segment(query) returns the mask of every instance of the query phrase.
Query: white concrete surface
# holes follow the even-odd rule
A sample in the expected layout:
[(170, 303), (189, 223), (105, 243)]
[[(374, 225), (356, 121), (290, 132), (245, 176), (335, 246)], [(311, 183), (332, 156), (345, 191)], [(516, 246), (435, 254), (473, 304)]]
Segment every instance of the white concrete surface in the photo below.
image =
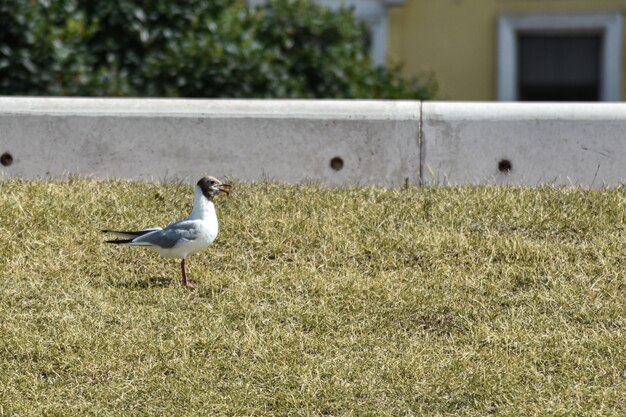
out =
[[(419, 183), (419, 102), (363, 101), (299, 101), (135, 99), (20, 98), (4, 97), (0, 99), (0, 153), (9, 152), (14, 159), (10, 166), (0, 166), (0, 175), (7, 177), (58, 177), (67, 173), (148, 180), (182, 179), (192, 181), (206, 174), (252, 181), (264, 179), (288, 182), (317, 181), (331, 185), (357, 184), (398, 185), (406, 183)], [(343, 168), (338, 171), (331, 168), (330, 161), (336, 157), (343, 159)]]
[[(529, 185), (550, 184), (554, 185), (601, 186), (615, 186), (626, 182), (626, 103), (460, 103), (424, 102), (422, 107), (423, 179), (426, 184), (473, 184), (484, 183)], [(498, 170), (500, 161), (509, 160), (512, 169), (507, 173)]]
[[(0, 97), (0, 163), (4, 154), (10, 154), (13, 162), (7, 166), (0, 165), (0, 178), (57, 178), (69, 173), (107, 178), (115, 177), (153, 181), (177, 179), (193, 182), (203, 175), (227, 176), (248, 181), (271, 180), (294, 183), (312, 181), (330, 185), (376, 185), (431, 184), (435, 185), (482, 184), (615, 186), (626, 183), (626, 103), (580, 103), (576, 104), (420, 102), (412, 101), (323, 101), (38, 98)], [(342, 170), (331, 168), (332, 158), (342, 158)], [(503, 162), (508, 161), (511, 170), (502, 173)]]

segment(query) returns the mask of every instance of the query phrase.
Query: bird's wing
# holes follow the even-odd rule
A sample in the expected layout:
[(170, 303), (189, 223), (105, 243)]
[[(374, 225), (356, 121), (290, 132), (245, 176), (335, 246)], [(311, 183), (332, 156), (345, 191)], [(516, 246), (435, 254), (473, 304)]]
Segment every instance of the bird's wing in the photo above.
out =
[(193, 221), (181, 221), (170, 225), (164, 229), (151, 232), (133, 239), (129, 244), (131, 245), (146, 246), (154, 245), (163, 248), (171, 248), (177, 245), (182, 240), (194, 240), (200, 235), (200, 231)]

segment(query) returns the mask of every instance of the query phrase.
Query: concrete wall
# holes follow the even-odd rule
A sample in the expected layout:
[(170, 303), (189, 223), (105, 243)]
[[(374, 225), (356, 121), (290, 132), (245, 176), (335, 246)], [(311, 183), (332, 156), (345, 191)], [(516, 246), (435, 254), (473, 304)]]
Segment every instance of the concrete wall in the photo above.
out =
[(0, 153), (9, 152), (14, 162), (8, 167), (0, 166), (3, 175), (28, 178), (58, 176), (68, 172), (101, 177), (119, 177), (148, 180), (193, 179), (205, 175), (230, 176), (249, 181), (264, 179), (289, 182), (312, 180), (332, 185), (351, 184), (396, 185), (419, 182), (419, 102), (267, 101), (134, 99), (16, 98), (0, 98)]
[(53, 178), (72, 173), (108, 178), (115, 177), (154, 181), (178, 179), (194, 181), (203, 175), (228, 176), (247, 181), (270, 180), (289, 182), (315, 181), (331, 185), (474, 184), (480, 183), (534, 185), (540, 184), (594, 186), (615, 186), (626, 182), (626, 104), (567, 104), (467, 103), (392, 101), (302, 101), (35, 98), (0, 97), (0, 177)]
[(422, 169), (424, 182), (431, 184), (471, 184), (486, 183), (532, 185), (545, 184), (591, 186), (613, 186), (625, 183), (626, 175), (626, 105), (614, 103), (541, 104), (503, 103), (463, 103), (423, 102), (422, 151)]

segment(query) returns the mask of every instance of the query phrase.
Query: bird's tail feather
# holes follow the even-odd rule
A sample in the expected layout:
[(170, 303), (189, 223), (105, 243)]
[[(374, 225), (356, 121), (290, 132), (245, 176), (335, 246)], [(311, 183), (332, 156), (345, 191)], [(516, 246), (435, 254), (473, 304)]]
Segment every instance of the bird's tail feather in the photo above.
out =
[(133, 241), (131, 240), (133, 239), (119, 239), (115, 240), (107, 240), (106, 243), (117, 244), (127, 244)]
[[(163, 230), (158, 227), (149, 227), (151, 228), (146, 228), (139, 231), (122, 231), (106, 230), (102, 230), (103, 233), (108, 233), (113, 234), (120, 238), (125, 239), (129, 239), (131, 240), (135, 238), (157, 230)], [(125, 242), (118, 242), (121, 243), (127, 243)]]

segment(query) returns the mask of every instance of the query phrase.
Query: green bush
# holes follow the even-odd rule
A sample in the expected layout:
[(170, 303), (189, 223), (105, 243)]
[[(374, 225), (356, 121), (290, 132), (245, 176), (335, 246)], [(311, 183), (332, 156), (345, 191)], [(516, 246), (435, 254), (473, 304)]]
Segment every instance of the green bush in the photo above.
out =
[(435, 83), (401, 79), (398, 69), (387, 70), (372, 66), (364, 40), (365, 28), (356, 21), (351, 10), (332, 11), (313, 5), (308, 0), (270, 0), (267, 5), (252, 9), (240, 0), (122, 0), (114, 2), (107, 0), (4, 0), (0, 4), (0, 94), (19, 95), (142, 96), (304, 98), (431, 98)]

